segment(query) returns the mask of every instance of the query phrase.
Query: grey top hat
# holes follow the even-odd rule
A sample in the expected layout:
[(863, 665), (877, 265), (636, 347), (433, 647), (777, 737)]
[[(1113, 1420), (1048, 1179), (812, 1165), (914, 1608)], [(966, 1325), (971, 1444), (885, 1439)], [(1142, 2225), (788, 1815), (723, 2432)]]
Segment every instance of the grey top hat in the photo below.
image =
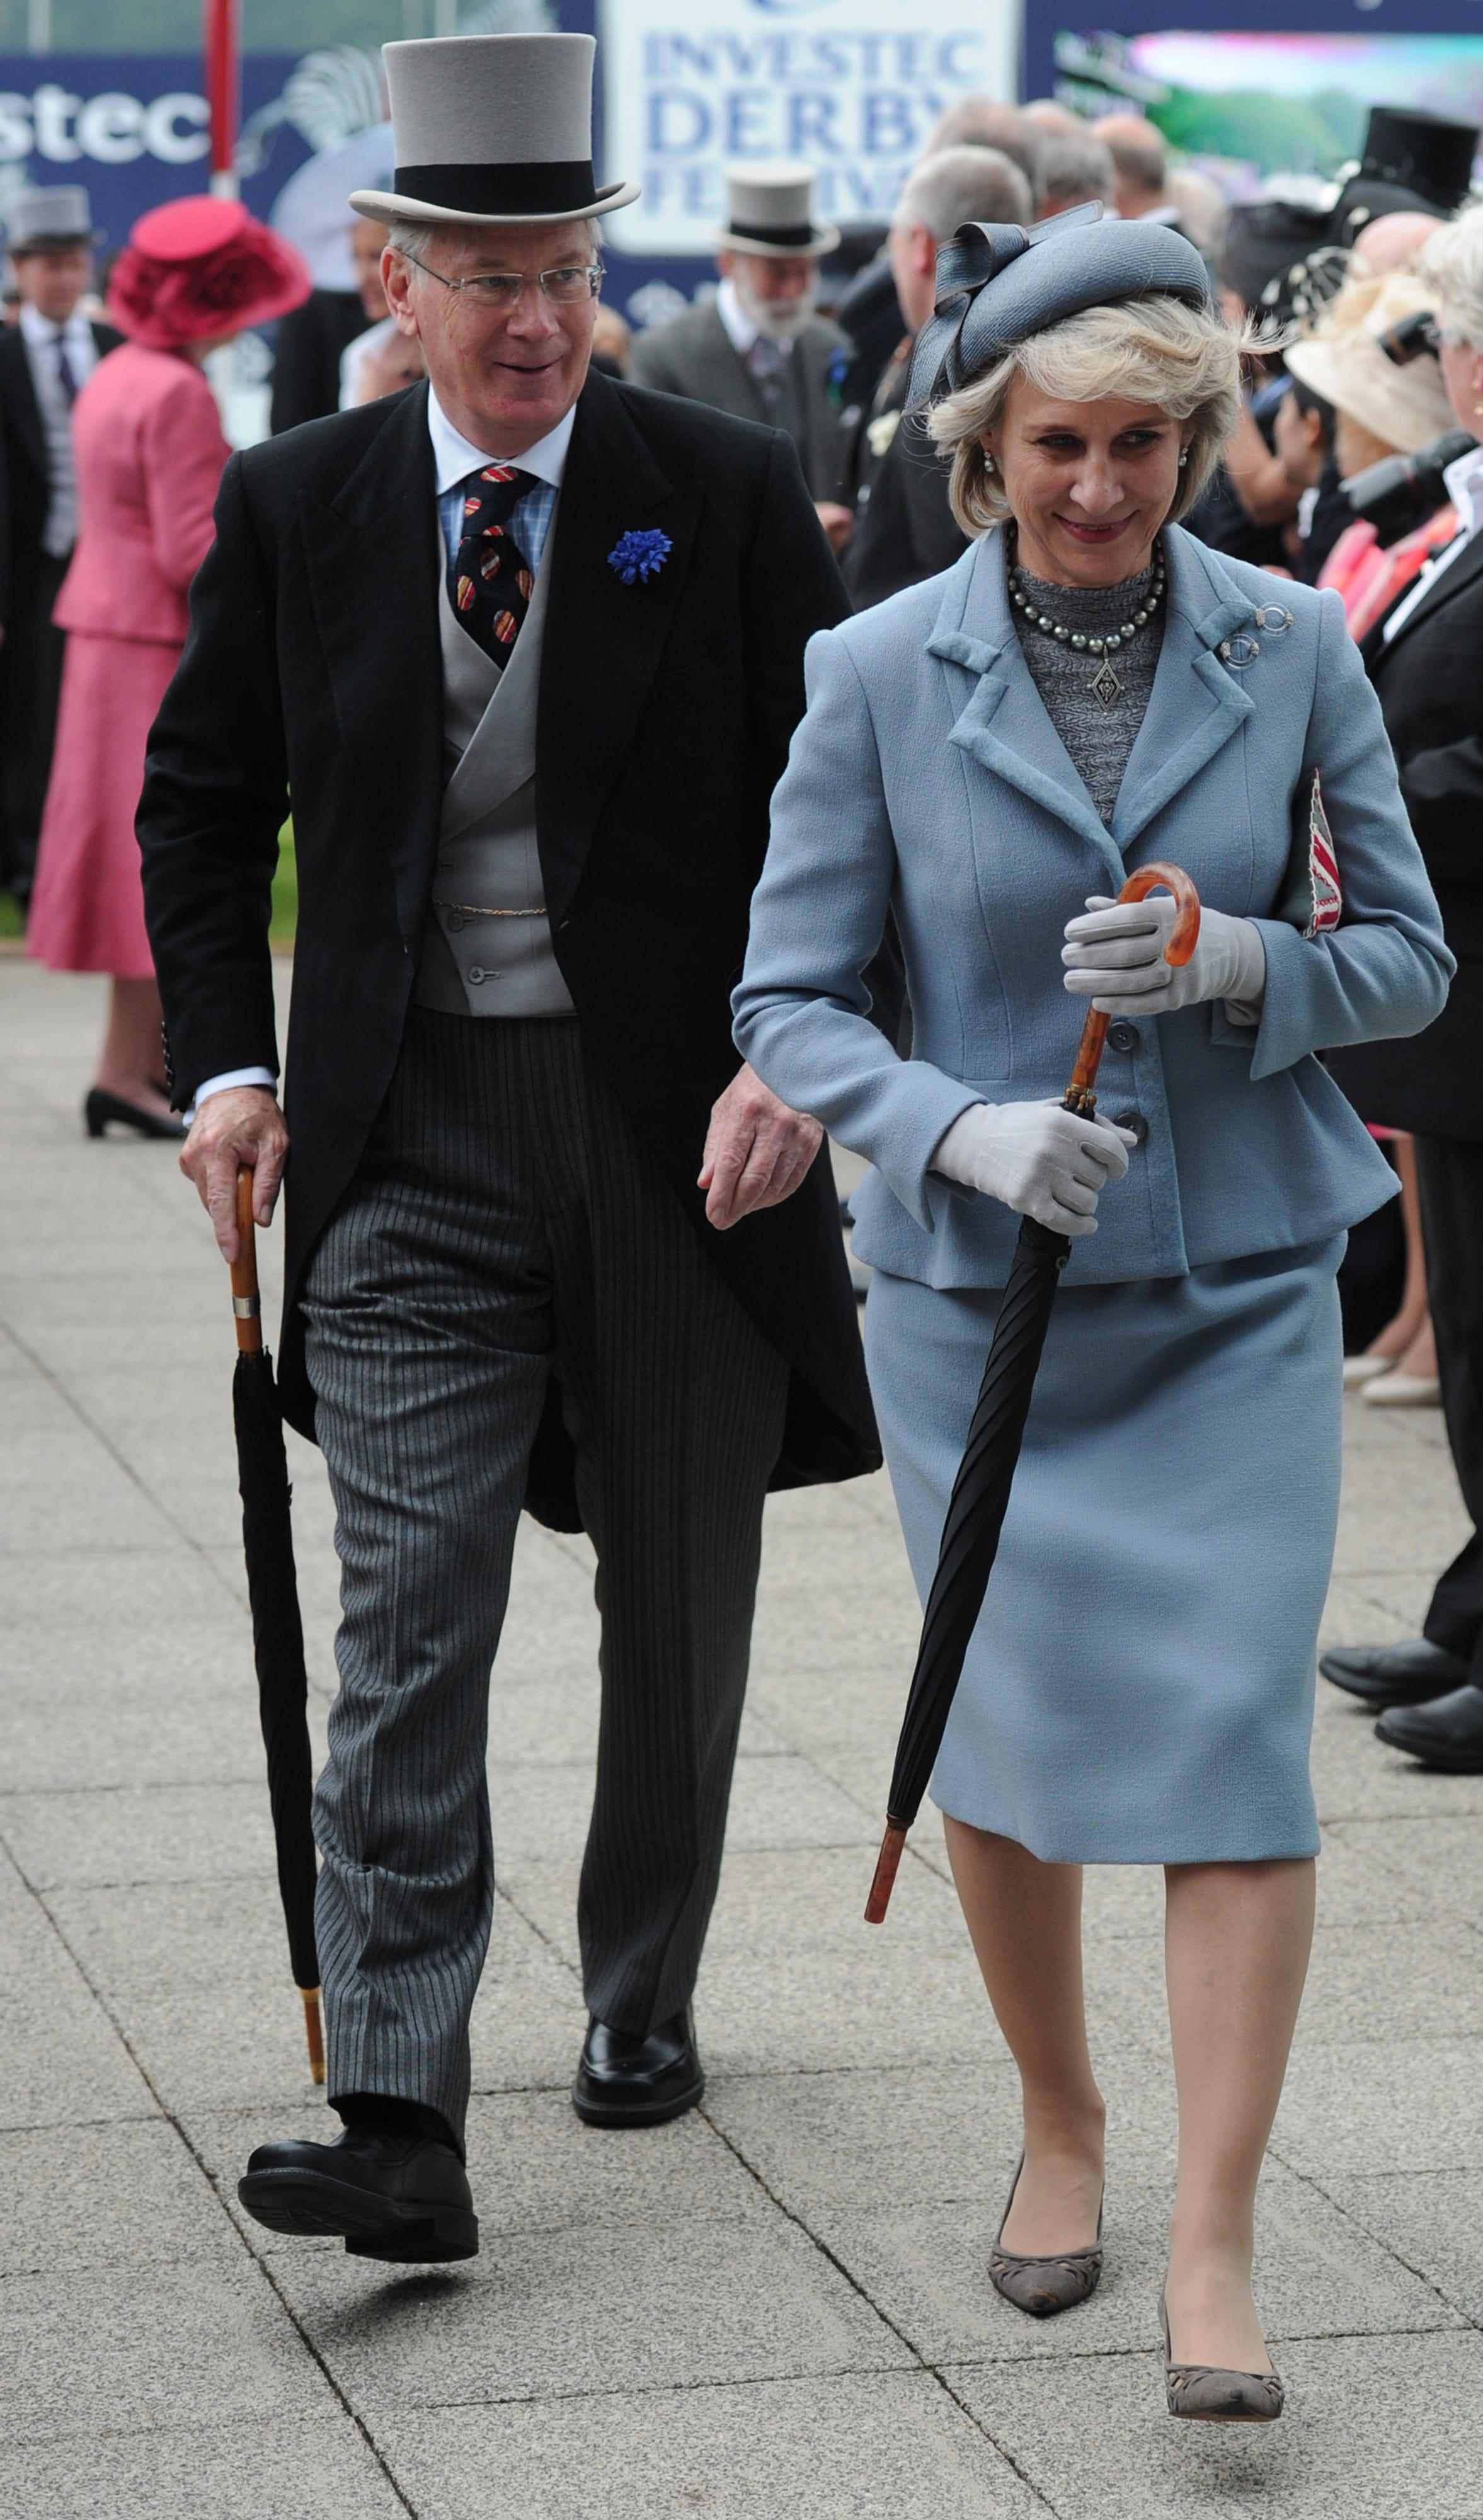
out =
[(1092, 306), (1153, 294), (1170, 295), (1206, 312), (1214, 312), (1205, 263), (1193, 246), (1167, 226), (1104, 219), (1101, 202), (1078, 205), (1035, 226), (966, 223), (937, 253), (935, 314), (919, 336), (910, 378), (909, 407), (920, 408), (955, 391), (1037, 334)]
[(837, 227), (816, 223), (813, 213), (814, 169), (800, 161), (737, 164), (726, 169), (727, 219), (715, 242), (723, 248), (779, 257), (804, 254), (817, 256), (831, 251), (841, 239)]
[(460, 223), (542, 224), (605, 214), (639, 198), (637, 184), (597, 185), (592, 156), (592, 90), (596, 43), (586, 34), (538, 32), (389, 42), (383, 48), (396, 157), (391, 192), (359, 190), (348, 197), (353, 210), (381, 221), (402, 218)]
[(93, 225), (88, 191), (77, 184), (26, 191), (15, 197), (6, 218), (6, 246), (11, 254), (56, 247), (102, 242)]

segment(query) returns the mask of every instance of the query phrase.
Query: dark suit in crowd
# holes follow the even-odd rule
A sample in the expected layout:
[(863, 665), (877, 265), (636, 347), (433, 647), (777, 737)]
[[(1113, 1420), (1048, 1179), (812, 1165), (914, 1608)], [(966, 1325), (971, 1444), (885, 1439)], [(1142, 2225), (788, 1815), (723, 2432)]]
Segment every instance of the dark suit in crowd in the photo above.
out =
[(838, 398), (834, 372), (847, 345), (840, 328), (819, 316), (808, 320), (772, 383), (759, 381), (727, 333), (713, 299), (637, 337), (629, 359), (632, 382), (690, 399), (736, 417), (781, 427), (793, 441), (811, 495), (821, 501), (834, 496), (839, 465)]
[[(29, 897), (52, 757), (66, 640), (51, 618), (72, 554), (46, 548), (54, 493), (46, 431), (24, 336), (19, 323), (0, 332), (0, 624), (6, 633), (0, 652), (0, 881)], [(88, 326), (98, 357), (118, 346), (123, 336), (104, 323)]]
[(359, 292), (315, 289), (303, 304), (285, 316), (279, 324), (274, 357), (270, 425), (275, 437), (307, 421), (335, 414), (339, 409), (341, 356), (349, 343), (367, 329), (368, 320)]
[[(286, 1107), (291, 1133), (281, 1379), (289, 1416), (323, 1441), (352, 1560), (329, 1778), (316, 1807), (331, 2090), (400, 2093), (461, 2127), (469, 2075), (467, 2025), (493, 1905), (483, 1767), (484, 1702), (521, 1499), (595, 1539), (604, 1620), (601, 1767), (578, 1911), (589, 2006), (634, 2036), (687, 2005), (716, 1881), (744, 1677), (765, 1488), (850, 1476), (879, 1462), (826, 1149), (788, 1201), (715, 1233), (696, 1185), (711, 1106), (738, 1071), (728, 1010), (767, 839), (769, 799), (803, 706), (803, 646), (847, 607), (786, 437), (591, 374), (582, 393), (535, 601), (546, 606), (531, 710), (532, 782), (508, 806), (532, 818), (549, 940), (569, 1012), (487, 1020), (466, 1007), (439, 924), (459, 925), (449, 809), (490, 720), (447, 778), (445, 707), (464, 638), (443, 596), (425, 386), (234, 457), (218, 502), (218, 540), (193, 588), (191, 640), (155, 732), (140, 817), (146, 898), (180, 1102), (215, 1074), (278, 1062), (266, 921), (278, 832), (292, 792), (300, 905)], [(669, 539), (655, 573), (626, 584), (610, 560), (626, 533)], [(428, 1757), (440, 1779), (430, 1818), (417, 1796)], [(411, 1762), (410, 1800), (394, 1791), (398, 1758)]]
[(888, 362), (876, 392), (849, 431), (841, 497), (855, 508), (857, 520), (841, 555), (841, 572), (854, 608), (859, 611), (952, 566), (968, 545), (952, 513), (947, 492), (950, 469), (928, 436), (922, 416), (905, 414), (913, 343), (908, 339)]
[(1328, 1066), (1367, 1121), (1414, 1133), (1426, 1252), (1428, 1289), (1449, 1442), (1474, 1532), (1437, 1583), (1425, 1624), (1425, 1637), (1469, 1664), (1472, 1683), (1483, 1687), (1483, 1099), (1478, 1082), (1483, 1027), (1483, 537), (1476, 537), (1454, 560), (1386, 645), (1379, 624), (1363, 648), (1399, 767), (1402, 795), (1442, 912), (1446, 938), (1459, 963), (1444, 1012), (1420, 1035), (1330, 1054)]

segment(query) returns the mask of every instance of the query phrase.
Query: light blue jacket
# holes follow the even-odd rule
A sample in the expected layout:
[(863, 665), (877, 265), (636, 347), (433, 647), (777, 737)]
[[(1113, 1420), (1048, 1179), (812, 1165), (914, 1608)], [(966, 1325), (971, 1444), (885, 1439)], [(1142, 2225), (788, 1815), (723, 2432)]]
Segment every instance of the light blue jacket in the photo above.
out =
[[(1321, 595), (1227, 558), (1168, 529), (1169, 607), (1152, 691), (1108, 830), (1101, 823), (1037, 693), (1012, 623), (1000, 535), (982, 539), (949, 571), (810, 641), (807, 708), (774, 799), (770, 849), (752, 909), (750, 947), (734, 1004), (737, 1045), (768, 1083), (876, 1167), (853, 1197), (860, 1256), (896, 1275), (941, 1286), (997, 1285), (1007, 1278), (1019, 1220), (998, 1200), (960, 1190), (927, 1170), (943, 1132), (969, 1103), (1059, 1097), (1069, 1080), (1086, 1007), (1061, 987), (1062, 929), (1092, 892), (1116, 893), (1129, 871), (1155, 857), (1185, 866), (1210, 907), (1259, 922), (1268, 965), (1260, 1025), (1236, 1027), (1218, 1003), (1112, 1027), (1099, 1091), (1104, 1115), (1141, 1114), (1147, 1136), (1099, 1204), (1099, 1231), (1072, 1243), (1071, 1283), (1135, 1280), (1311, 1242), (1350, 1227), (1394, 1193), (1396, 1177), (1314, 1054), (1321, 1049), (1421, 1030), (1441, 1010), (1454, 964), (1403, 805), (1381, 716), (1334, 593)], [(1311, 940), (1274, 917), (1292, 844), (1293, 811), (1318, 767), (1345, 896), (1339, 927)], [(876, 950), (890, 907), (903, 942), (915, 1029), (913, 1058), (903, 1063), (869, 1020), (861, 972)]]

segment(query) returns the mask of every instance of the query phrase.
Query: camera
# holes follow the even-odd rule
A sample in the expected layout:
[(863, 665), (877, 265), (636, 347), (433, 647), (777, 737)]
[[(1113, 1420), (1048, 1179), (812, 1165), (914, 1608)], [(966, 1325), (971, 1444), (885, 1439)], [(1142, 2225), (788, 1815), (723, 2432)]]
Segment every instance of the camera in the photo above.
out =
[[(1425, 522), (1448, 500), (1444, 472), (1455, 461), (1471, 450), (1476, 442), (1469, 432), (1456, 428), (1446, 431), (1415, 453), (1390, 456), (1351, 476), (1341, 487), (1355, 516), (1372, 524), (1379, 545), (1387, 548)], [(1395, 330), (1406, 331), (1415, 318)]]
[(1439, 356), (1441, 338), (1435, 315), (1428, 308), (1420, 308), (1377, 336), (1378, 345), (1386, 357), (1397, 366), (1407, 366), (1423, 355)]

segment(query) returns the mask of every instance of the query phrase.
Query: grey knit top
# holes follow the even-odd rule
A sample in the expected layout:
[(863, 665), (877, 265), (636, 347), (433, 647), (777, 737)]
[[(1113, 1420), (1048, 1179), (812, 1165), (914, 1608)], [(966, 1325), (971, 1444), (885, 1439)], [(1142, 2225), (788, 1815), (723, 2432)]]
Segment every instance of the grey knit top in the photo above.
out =
[[(1103, 824), (1109, 822), (1129, 757), (1147, 705), (1161, 645), (1164, 614), (1162, 608), (1109, 660), (1124, 693), (1106, 708), (1090, 687), (1102, 660), (1040, 631), (1016, 608), (1013, 615), (1025, 657), (1049, 714)], [(1156, 573), (1150, 568), (1111, 588), (1093, 590), (1048, 584), (1019, 569), (1011, 577), (1038, 610), (1071, 630), (1099, 638), (1117, 630), (1144, 602)], [(1012, 570), (1012, 548), (1006, 557)]]

